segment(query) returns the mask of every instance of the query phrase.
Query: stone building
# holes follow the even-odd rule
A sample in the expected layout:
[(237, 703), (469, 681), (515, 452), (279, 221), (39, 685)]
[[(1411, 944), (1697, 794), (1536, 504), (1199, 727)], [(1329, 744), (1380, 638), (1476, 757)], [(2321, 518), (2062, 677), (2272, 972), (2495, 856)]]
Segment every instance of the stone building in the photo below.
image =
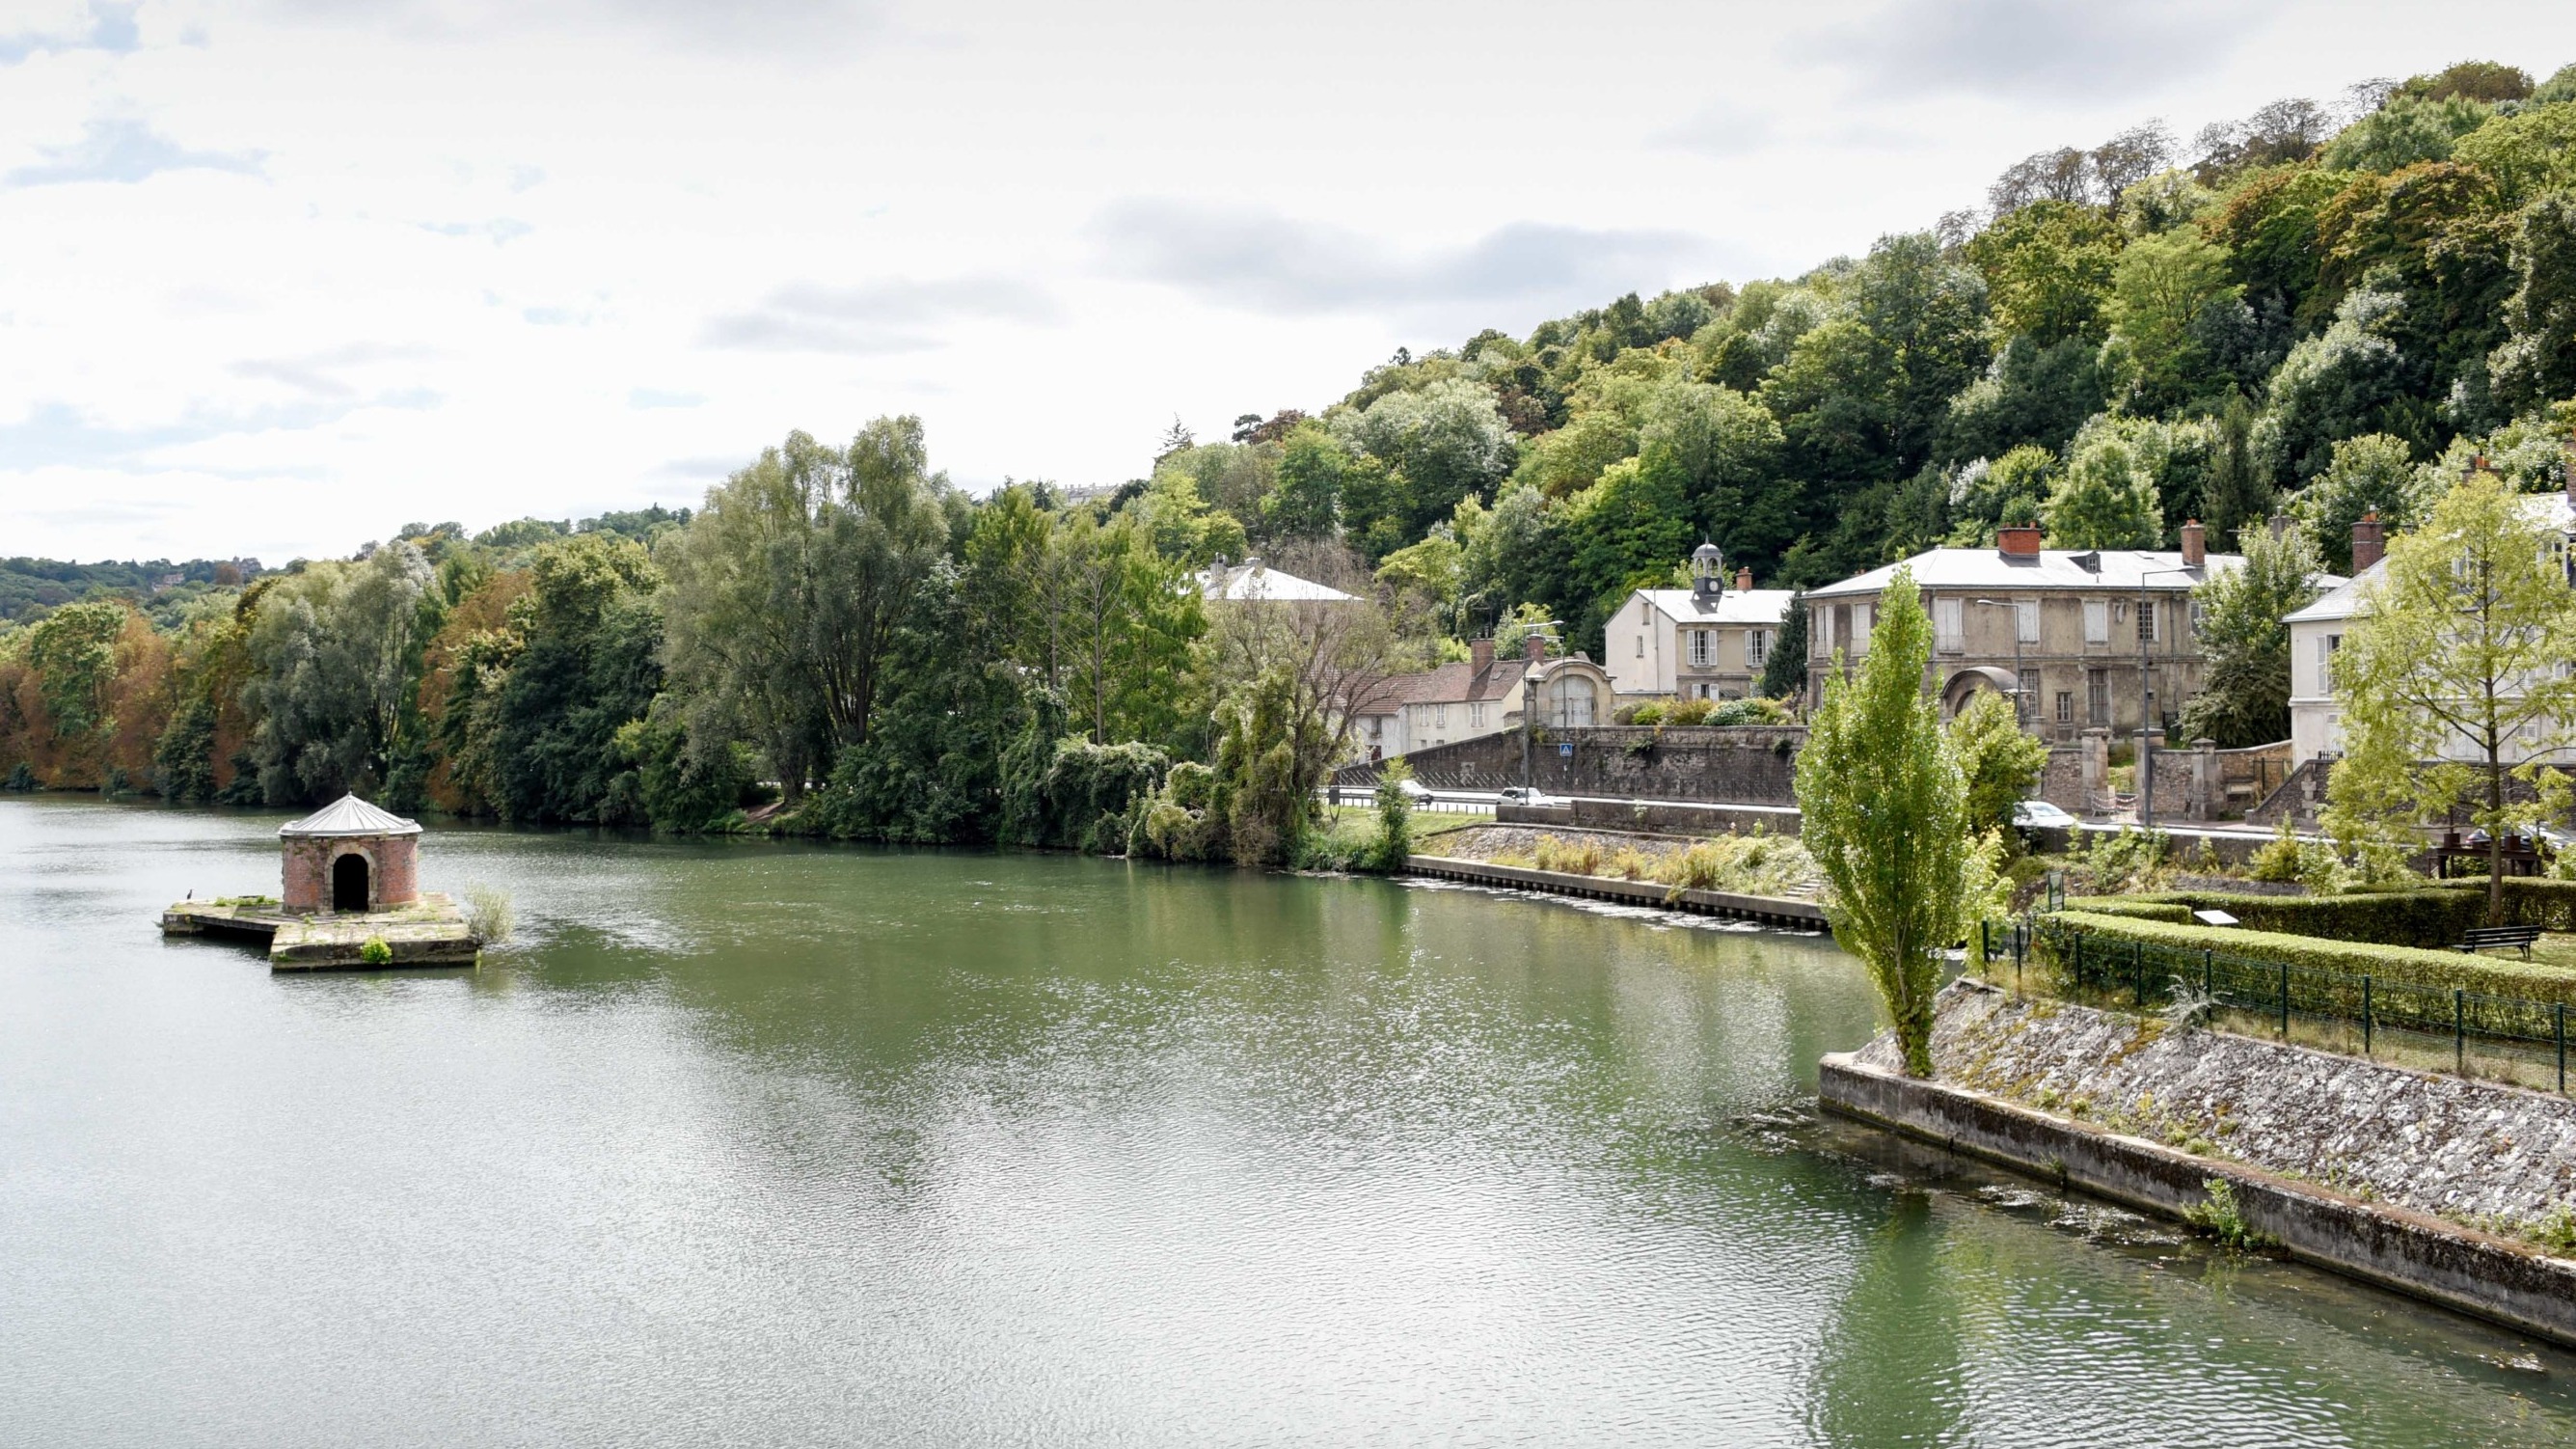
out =
[(350, 794), (313, 814), (281, 827), (284, 910), (300, 913), (340, 913), (372, 911), (412, 903), (418, 899), (416, 849), (421, 827), (415, 822), (388, 813)]
[(2014, 697), (2025, 729), (2065, 744), (2089, 727), (2134, 733), (2143, 717), (2157, 730), (2167, 729), (2199, 685), (2201, 662), (2189, 592), (2206, 577), (2243, 566), (2241, 555), (2207, 555), (2202, 525), (2184, 524), (2181, 550), (2043, 550), (2038, 528), (2003, 528), (1995, 549), (1939, 548), (1808, 593), (1809, 704), (1817, 702), (1837, 649), (1851, 666), (1866, 654), (1878, 600), (1898, 568), (1910, 568), (1934, 627), (1933, 679), (1946, 713), (1953, 714), (1978, 690), (1996, 690)]
[(1754, 695), (1793, 596), (1789, 590), (1755, 590), (1750, 569), (1738, 568), (1730, 588), (1719, 549), (1704, 543), (1690, 558), (1692, 585), (1689, 589), (1642, 589), (1633, 591), (1605, 623), (1604, 667), (1620, 697), (1741, 700)]
[(1548, 728), (1585, 727), (1609, 722), (1613, 683), (1600, 666), (1579, 655), (1547, 658), (1543, 634), (1526, 634), (1521, 656), (1497, 659), (1492, 638), (1473, 640), (1470, 659), (1422, 672), (1387, 676), (1351, 709), (1355, 745), (1361, 758), (1371, 761), (1520, 728), (1526, 708), (1535, 703), (1538, 724)]

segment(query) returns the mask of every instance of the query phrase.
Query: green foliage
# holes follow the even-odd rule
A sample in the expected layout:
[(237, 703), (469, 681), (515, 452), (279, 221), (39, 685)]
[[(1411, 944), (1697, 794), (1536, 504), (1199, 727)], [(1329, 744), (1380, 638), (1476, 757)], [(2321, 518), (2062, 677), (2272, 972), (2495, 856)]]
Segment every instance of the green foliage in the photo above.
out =
[(2576, 398), (2576, 193), (2561, 190), (2535, 200), (2519, 215), (2511, 255), (2516, 288), (2504, 306), (2508, 337), (2488, 357), (2488, 369), (2495, 400), (2505, 407), (2523, 411), (2554, 401)]
[(2115, 961), (2130, 942), (2194, 953), (2207, 949), (2262, 963), (2350, 976), (2351, 984), (2316, 985), (2320, 997), (2358, 1014), (2362, 975), (2382, 982), (2576, 1005), (2576, 973), (2508, 958), (2414, 947), (2339, 940), (2237, 927), (2222, 928), (2176, 924), (2071, 909), (2046, 915), (2033, 943), (2034, 958), (2049, 970), (2067, 971), (2075, 933), (2083, 933), (2087, 957), (2106, 950)]
[(216, 741), (217, 712), (213, 701), (201, 692), (191, 694), (173, 715), (155, 749), (155, 764), (158, 792), (166, 799), (181, 803), (205, 803), (214, 799), (216, 791), (213, 757)]
[(506, 940), (512, 933), (514, 922), (512, 898), (506, 890), (485, 885), (475, 885), (467, 888), (466, 924), (477, 945), (488, 945)]
[(1909, 1073), (1929, 1075), (1932, 1008), (1942, 957), (1992, 905), (1996, 844), (1969, 835), (1967, 780), (1922, 683), (1932, 655), (1932, 629), (1909, 570), (1899, 569), (1882, 598), (1869, 649), (1855, 678), (1843, 677), (1839, 656), (1797, 762), (1796, 791), (1802, 814), (1801, 840), (1828, 884), (1825, 907), (1837, 941), (1862, 960), (1890, 1013)]
[(438, 626), (442, 608), (428, 562), (413, 545), (396, 541), (353, 563), (321, 563), (277, 580), (258, 601), (246, 643), (252, 673), (244, 698), (260, 718), (252, 743), (261, 791), (271, 805), (309, 804), (351, 792), (382, 797), (394, 810), (417, 809), (426, 736), (415, 705), (422, 651)]
[(2271, 1239), (2249, 1227), (2235, 1198), (2232, 1184), (2225, 1179), (2212, 1178), (2204, 1181), (2203, 1187), (2208, 1199), (2185, 1210), (2185, 1220), (2224, 1246), (2241, 1250), (2265, 1246)]
[(2324, 151), (2324, 164), (2336, 170), (2388, 173), (2409, 165), (2449, 159), (2457, 140), (2485, 124), (2491, 113), (2489, 105), (2454, 94), (2432, 99), (2400, 94), (2347, 129)]
[(1809, 651), (1809, 611), (1803, 595), (1792, 596), (1785, 611), (1780, 630), (1767, 655), (1757, 687), (1761, 694), (1776, 701), (1804, 697), (1807, 679), (1807, 662)]
[(1379, 832), (1369, 862), (1372, 868), (1388, 872), (1401, 871), (1409, 861), (1413, 843), (1411, 816), (1412, 802), (1402, 787), (1413, 778), (1410, 767), (1400, 758), (1386, 762), (1373, 795)]
[(2049, 546), (2070, 549), (2148, 549), (2161, 541), (2164, 525), (2154, 477), (2132, 442), (2107, 430), (2080, 443), (2066, 473), (2051, 492), (2044, 509)]
[(2462, 139), (2453, 147), (2453, 159), (2493, 178), (2508, 203), (2517, 205), (2551, 191), (2576, 188), (2576, 97), (2550, 104), (2534, 105), (2492, 121)]
[(2384, 434), (2367, 434), (2335, 441), (2327, 469), (2292, 501), (2291, 510), (2315, 539), (2324, 565), (2338, 573), (2352, 573), (2351, 528), (2367, 514), (2376, 514), (2388, 537), (2413, 528), (2429, 504), (2422, 492), (2409, 447), (2403, 439)]
[(2195, 400), (2215, 381), (2207, 335), (2212, 320), (2242, 308), (2242, 287), (2230, 279), (2230, 258), (2224, 246), (2209, 240), (2195, 227), (2141, 237), (2118, 255), (2107, 313), (2135, 372), (2131, 400), (2140, 411), (2151, 414)]
[(2012, 702), (2000, 693), (1979, 689), (1947, 727), (1948, 744), (1964, 779), (1966, 831), (1973, 836), (2016, 842), (2019, 835), (2011, 829), (2013, 809), (2036, 788), (2048, 762), (2047, 744), (2020, 728)]
[(395, 957), (391, 945), (383, 937), (370, 937), (362, 943), (359, 954), (362, 964), (374, 967), (389, 966)]
[(2043, 347), (2068, 337), (2101, 335), (2100, 315), (2112, 289), (2113, 272), (2125, 241), (2120, 229), (2095, 208), (2062, 201), (2044, 200), (2012, 211), (1970, 241), (1965, 253), (1988, 283), (1996, 329), (2005, 335), (2026, 334)]
[[(2511, 760), (2548, 756), (2570, 742), (2576, 711), (2576, 594), (2569, 590), (2555, 551), (2563, 541), (2492, 474), (2479, 471), (2453, 485), (2421, 528), (2390, 542), (2383, 576), (2364, 593), (2362, 611), (2348, 627), (2333, 672), (2347, 754), (2329, 779), (2329, 820), (2339, 836), (2371, 837), (2466, 807), (2470, 820), (2496, 838), (2528, 828), (2537, 808), (2508, 797), (2505, 775)], [(2490, 911), (2501, 913), (2500, 886), (2490, 883)], [(2419, 768), (2419, 761), (2475, 761)]]
[(2293, 525), (2277, 539), (2261, 528), (2248, 530), (2242, 542), (2244, 564), (2237, 569), (2211, 572), (2193, 591), (2203, 663), (2200, 692), (2185, 703), (2180, 722), (2183, 739), (2214, 739), (2221, 748), (2243, 748), (2289, 737), (2290, 633), (2284, 617), (2316, 599), (2319, 590), (2313, 579), (2324, 567), (2304, 528)]

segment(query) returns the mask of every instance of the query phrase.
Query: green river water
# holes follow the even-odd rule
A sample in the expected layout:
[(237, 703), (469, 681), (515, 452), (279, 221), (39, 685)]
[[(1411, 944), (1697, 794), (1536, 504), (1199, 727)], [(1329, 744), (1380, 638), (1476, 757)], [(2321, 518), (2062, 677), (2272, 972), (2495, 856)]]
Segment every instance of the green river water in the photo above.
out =
[(275, 815), (10, 797), (0, 807), (0, 1435), (8, 1445), (1603, 1444), (2440, 1445), (2576, 1443), (2576, 1358), (2308, 1270), (2209, 1253), (2154, 1224), (1812, 1117), (1814, 1059), (1865, 1039), (1875, 1011), (1858, 967), (1825, 940), (1474, 891), (1063, 858), (433, 828), (422, 846), (426, 889), (489, 882), (514, 894), (520, 933), (479, 970), (272, 976), (249, 948), (158, 936), (157, 909), (175, 898), (276, 889)]

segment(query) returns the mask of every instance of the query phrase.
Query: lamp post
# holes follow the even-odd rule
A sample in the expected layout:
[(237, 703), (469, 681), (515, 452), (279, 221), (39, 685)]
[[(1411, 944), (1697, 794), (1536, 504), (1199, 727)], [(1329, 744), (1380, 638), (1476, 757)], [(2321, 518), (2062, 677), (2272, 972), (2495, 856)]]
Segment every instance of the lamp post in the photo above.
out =
[(2001, 608), (2013, 611), (2014, 667), (2014, 688), (2009, 692), (2014, 702), (2017, 726), (2025, 725), (2024, 704), (2025, 689), (2022, 662), (2022, 640), (2019, 625), (2019, 605), (2015, 602), (1979, 598), (1972, 601), (1978, 606)]
[[(1525, 662), (1523, 686), (1523, 725), (1521, 743), (1521, 785), (1525, 791), (1533, 786), (1533, 756), (1538, 708), (1536, 671), (1528, 669)], [(1525, 629), (1524, 640), (1530, 631), (1538, 631), (1543, 641), (1554, 636), (1546, 632), (1561, 627), (1561, 621), (1550, 619), (1530, 622)]]
[(2138, 735), (2137, 768), (2140, 829), (2151, 829), (2153, 822), (2153, 771), (2150, 733), (2151, 665), (2150, 655), (2151, 635), (2143, 625), (2146, 611), (2151, 605), (2145, 579), (2162, 574), (2175, 574), (2197, 578), (2195, 572), (2188, 568), (2143, 569), (2139, 576), (2141, 683), (2141, 717)]

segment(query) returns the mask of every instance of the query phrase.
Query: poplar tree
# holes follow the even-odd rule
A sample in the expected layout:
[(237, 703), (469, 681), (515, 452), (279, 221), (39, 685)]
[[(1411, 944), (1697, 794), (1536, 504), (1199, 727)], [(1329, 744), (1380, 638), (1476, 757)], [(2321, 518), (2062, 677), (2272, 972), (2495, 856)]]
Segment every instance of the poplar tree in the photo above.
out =
[(1828, 883), (1824, 907), (1837, 942), (1862, 960), (1889, 1011), (1909, 1075), (1930, 1076), (1934, 1000), (1946, 951), (1962, 940), (1994, 895), (1996, 840), (1971, 838), (1966, 779), (1935, 702), (1923, 688), (1933, 648), (1932, 628), (1909, 569), (1899, 569), (1882, 596), (1867, 652), (1856, 674), (1846, 678), (1839, 650), (1795, 771), (1803, 843)]
[(2468, 806), (2472, 822), (2489, 834), (2489, 921), (2501, 920), (2503, 838), (2530, 823), (2537, 807), (2510, 800), (2506, 777), (2511, 759), (2525, 762), (2515, 772), (2537, 786), (2534, 764), (2576, 741), (2576, 595), (2567, 582), (2564, 537), (2492, 472), (2475, 471), (2450, 488), (2423, 526), (2390, 542), (2382, 577), (2369, 586), (2331, 664), (2346, 753), (2329, 779), (2330, 812), (2342, 835), (2364, 827), (2416, 822)]

